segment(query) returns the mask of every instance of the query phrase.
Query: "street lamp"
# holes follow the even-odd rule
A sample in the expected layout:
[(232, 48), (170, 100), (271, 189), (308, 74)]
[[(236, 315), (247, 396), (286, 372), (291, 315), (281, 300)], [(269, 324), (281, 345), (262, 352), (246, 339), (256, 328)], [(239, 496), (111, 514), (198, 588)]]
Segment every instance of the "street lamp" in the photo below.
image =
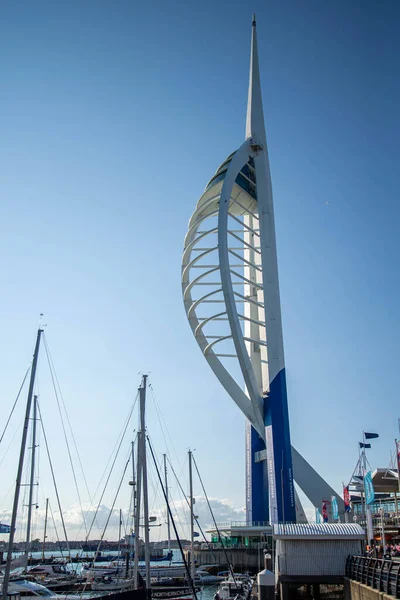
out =
[(380, 511), (381, 521), (381, 535), (383, 551), (383, 555), (385, 555), (386, 551), (385, 533), (384, 530), (384, 508), (381, 507), (379, 513)]

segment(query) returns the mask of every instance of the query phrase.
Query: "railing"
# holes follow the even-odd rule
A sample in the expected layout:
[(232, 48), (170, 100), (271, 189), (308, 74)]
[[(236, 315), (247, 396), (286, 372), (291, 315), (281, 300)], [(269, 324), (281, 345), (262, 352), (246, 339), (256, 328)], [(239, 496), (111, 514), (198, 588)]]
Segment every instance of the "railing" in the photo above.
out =
[(390, 595), (400, 599), (400, 561), (389, 559), (383, 559), (361, 556), (352, 556), (347, 559), (346, 568), (346, 576), (351, 579)]
[(225, 527), (266, 527), (268, 531), (272, 528), (269, 522), (265, 521), (227, 521), (225, 522), (218, 522), (217, 525), (220, 528)]
[[(398, 527), (400, 524), (400, 517), (393, 516), (389, 517), (384, 517), (384, 527)], [(376, 528), (381, 527), (381, 517), (372, 516), (372, 521), (373, 527)], [(366, 520), (365, 515), (357, 515), (357, 523), (361, 525), (366, 525)]]
[[(195, 542), (194, 547), (195, 551), (200, 550), (221, 550), (225, 549), (229, 551), (230, 550), (260, 550), (269, 549), (267, 542), (253, 543), (246, 544), (242, 543), (227, 542), (224, 540), (223, 544), (216, 542), (211, 542), (207, 543), (201, 542)], [(184, 545), (184, 550), (190, 550), (191, 545)]]

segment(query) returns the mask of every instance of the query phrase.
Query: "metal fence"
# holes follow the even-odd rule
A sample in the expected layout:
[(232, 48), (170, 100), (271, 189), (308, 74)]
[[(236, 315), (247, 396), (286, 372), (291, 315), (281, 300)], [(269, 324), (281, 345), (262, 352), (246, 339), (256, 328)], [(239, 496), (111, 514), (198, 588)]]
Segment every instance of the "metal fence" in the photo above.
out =
[[(223, 539), (223, 544), (216, 542), (211, 542), (207, 543), (203, 542), (195, 542), (194, 550), (224, 550), (222, 549), (231, 550), (255, 550), (262, 551), (265, 549), (270, 549), (270, 545), (266, 542), (243, 544), (245, 543), (231, 541)], [(183, 550), (190, 550), (191, 546), (189, 545), (185, 545)]]
[(394, 597), (400, 599), (400, 561), (397, 560), (372, 558), (363, 556), (351, 556), (347, 559), (346, 568), (346, 576), (351, 579), (364, 584)]
[(265, 521), (227, 521), (225, 522), (218, 522), (217, 524), (218, 528), (227, 527), (265, 527), (267, 531), (269, 536), (272, 528), (269, 522)]

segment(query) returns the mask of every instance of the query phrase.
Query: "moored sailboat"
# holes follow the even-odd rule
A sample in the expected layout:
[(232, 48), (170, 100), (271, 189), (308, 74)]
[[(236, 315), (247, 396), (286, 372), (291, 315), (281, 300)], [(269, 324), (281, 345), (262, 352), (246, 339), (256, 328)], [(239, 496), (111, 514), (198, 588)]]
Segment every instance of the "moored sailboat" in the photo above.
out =
[[(7, 600), (12, 560), (12, 552), (14, 540), (19, 500), (26, 447), (27, 438), (32, 404), (36, 372), (38, 360), (41, 337), (43, 330), (39, 327), (37, 335), (32, 364), (30, 378), (23, 430), (20, 451), (17, 474), (13, 505), (10, 529), (8, 549), (4, 575), (2, 583), (2, 594), (3, 600)], [(28, 554), (28, 550), (26, 547), (25, 555), (27, 559)], [(30, 531), (30, 523), (28, 527)]]

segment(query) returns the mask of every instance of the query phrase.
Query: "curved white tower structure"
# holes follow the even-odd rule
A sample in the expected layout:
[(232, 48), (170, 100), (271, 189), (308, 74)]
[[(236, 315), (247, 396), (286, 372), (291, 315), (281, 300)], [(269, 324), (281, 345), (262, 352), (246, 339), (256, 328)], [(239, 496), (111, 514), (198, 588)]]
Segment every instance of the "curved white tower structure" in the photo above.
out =
[(334, 492), (297, 453), (291, 451), (287, 399), (272, 190), (261, 95), (255, 21), (253, 16), (249, 87), (245, 142), (223, 162), (207, 185), (190, 220), (185, 242), (182, 263), (182, 285), (185, 310), (195, 338), (214, 373), (247, 418), (246, 441), (246, 504), (248, 521), (294, 522), (296, 518), (292, 463), (304, 490), (316, 506), (320, 506), (321, 499)]

